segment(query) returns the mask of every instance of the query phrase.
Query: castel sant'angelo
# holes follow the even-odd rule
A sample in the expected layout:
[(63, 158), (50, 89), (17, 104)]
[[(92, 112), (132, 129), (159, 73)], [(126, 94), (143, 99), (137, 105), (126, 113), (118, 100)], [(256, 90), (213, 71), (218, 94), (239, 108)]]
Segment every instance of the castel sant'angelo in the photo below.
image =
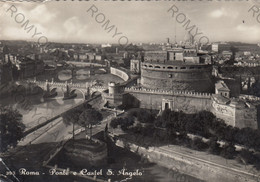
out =
[(168, 109), (179, 111), (183, 111), (187, 113), (193, 113), (205, 110), (210, 111), (218, 117), (222, 119), (228, 124), (235, 127), (243, 128), (245, 127), (258, 128), (259, 116), (259, 98), (253, 96), (243, 95), (235, 95), (225, 82), (225, 81), (213, 76), (212, 67), (211, 53), (200, 50), (193, 40), (192, 36), (188, 37), (182, 45), (173, 45), (168, 42), (166, 46), (163, 46), (161, 50), (145, 51), (143, 60), (139, 59), (135, 59), (131, 60), (131, 71), (140, 76), (134, 86), (110, 83), (108, 92), (105, 98), (111, 105), (124, 105), (130, 107), (138, 107), (150, 109), (156, 109), (161, 111)]

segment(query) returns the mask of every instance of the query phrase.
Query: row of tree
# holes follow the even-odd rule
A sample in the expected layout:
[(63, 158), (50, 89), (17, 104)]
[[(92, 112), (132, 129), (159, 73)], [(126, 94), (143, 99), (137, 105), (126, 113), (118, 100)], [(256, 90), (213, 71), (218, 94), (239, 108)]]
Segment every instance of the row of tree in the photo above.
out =
[(157, 147), (165, 145), (173, 144), (178, 145), (182, 145), (189, 148), (200, 151), (205, 151), (215, 155), (219, 155), (227, 159), (235, 159), (244, 164), (250, 164), (254, 165), (258, 169), (260, 169), (260, 156), (256, 153), (252, 152), (247, 149), (244, 149), (238, 152), (232, 142), (227, 142), (222, 148), (218, 142), (217, 137), (212, 137), (205, 143), (201, 138), (197, 137), (191, 139), (188, 137), (186, 132), (180, 132), (178, 135), (173, 129), (163, 129), (157, 128), (152, 125), (148, 125), (144, 126), (138, 123), (135, 127), (129, 127), (127, 131), (130, 136), (137, 136), (133, 139), (136, 144), (146, 147), (156, 146)]
[[(0, 152), (4, 152), (9, 149), (7, 148), (14, 147), (17, 145), (17, 144), (24, 136), (23, 132), (25, 131), (25, 126), (22, 121), (22, 115), (16, 110), (10, 107), (6, 107), (0, 106)], [(73, 126), (73, 138), (74, 140), (74, 135), (75, 125), (77, 124), (83, 127), (85, 127), (85, 130), (90, 129), (90, 138), (91, 140), (92, 132), (92, 126), (98, 123), (103, 119), (102, 114), (98, 111), (94, 109), (89, 105), (85, 105), (81, 107), (77, 107), (68, 111), (62, 115), (64, 123), (68, 125), (72, 124)]]
[[(228, 159), (231, 159), (235, 157), (241, 162), (245, 164), (253, 164), (257, 167), (260, 167), (260, 157), (255, 152), (254, 154), (247, 149), (243, 149), (239, 154), (235, 149), (235, 144), (241, 144), (249, 148), (260, 149), (260, 135), (259, 130), (255, 130), (250, 128), (245, 128), (241, 129), (226, 125), (223, 120), (218, 119), (210, 112), (204, 111), (194, 114), (187, 114), (183, 112), (177, 112), (169, 110), (164, 111), (160, 117), (156, 117), (156, 114), (148, 110), (142, 109), (137, 109), (129, 112), (125, 118), (120, 118), (114, 119), (111, 123), (111, 127), (116, 128), (119, 124), (123, 130), (132, 133), (135, 135), (141, 135), (141, 138), (152, 138), (152, 141), (161, 144), (183, 144), (186, 146), (196, 150), (206, 150), (211, 153), (216, 155), (220, 155)], [(210, 139), (205, 143), (199, 137), (192, 140), (187, 136), (187, 133), (190, 133)], [(220, 147), (219, 140), (227, 141), (224, 146)], [(134, 127), (132, 125), (135, 118), (140, 122)], [(148, 141), (140, 143), (149, 147)], [(140, 123), (148, 123), (145, 126)], [(155, 145), (153, 143), (149, 145)], [(176, 134), (178, 131), (179, 135)]]
[(71, 125), (72, 123), (73, 132), (72, 130), (73, 136), (73, 140), (75, 136), (75, 125), (79, 125), (85, 128), (86, 133), (87, 135), (87, 129), (91, 130), (90, 131), (90, 139), (91, 141), (92, 133), (92, 127), (100, 122), (103, 118), (101, 113), (93, 108), (89, 105), (85, 106), (87, 107), (77, 107), (70, 110), (62, 114), (63, 122), (67, 125)]
[(260, 131), (250, 128), (244, 128), (240, 129), (226, 124), (224, 121), (217, 118), (210, 112), (206, 111), (202, 111), (198, 113), (194, 114), (187, 114), (182, 112), (178, 112), (167, 110), (165, 110), (160, 117), (155, 120), (155, 126), (164, 128), (168, 128), (172, 129), (176, 131), (183, 131), (208, 138), (215, 137), (219, 140), (223, 140), (232, 143), (245, 145), (247, 147), (257, 149), (255, 150), (260, 150)]
[(154, 124), (155, 127), (164, 128), (168, 131), (177, 132), (182, 132), (194, 134), (200, 136), (207, 138), (216, 138), (216, 140), (222, 140), (230, 143), (239, 144), (243, 145), (249, 148), (253, 148), (256, 150), (260, 150), (260, 131), (250, 128), (244, 128), (240, 129), (226, 124), (223, 120), (216, 118), (215, 115), (210, 112), (206, 111), (202, 111), (198, 113), (192, 114), (187, 114), (181, 111), (179, 112), (168, 110), (162, 112), (161, 116), (156, 117), (156, 113), (149, 110), (143, 109), (135, 109), (128, 112), (126, 118), (117, 118), (111, 122), (111, 126), (114, 128), (122, 124), (124, 130), (128, 130), (126, 129), (133, 124), (131, 120), (136, 120), (141, 123)]

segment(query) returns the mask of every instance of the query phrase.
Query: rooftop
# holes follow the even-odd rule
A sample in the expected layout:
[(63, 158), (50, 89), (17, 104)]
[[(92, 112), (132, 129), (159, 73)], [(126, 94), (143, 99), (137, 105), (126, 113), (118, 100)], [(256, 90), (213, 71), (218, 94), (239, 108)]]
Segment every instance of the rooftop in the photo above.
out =
[(228, 104), (230, 101), (230, 99), (218, 94), (214, 94), (212, 95), (213, 97), (218, 103), (223, 104)]
[(225, 81), (220, 80), (222, 81), (217, 82), (215, 85), (215, 86), (217, 90), (226, 91), (230, 91), (230, 90), (224, 82)]

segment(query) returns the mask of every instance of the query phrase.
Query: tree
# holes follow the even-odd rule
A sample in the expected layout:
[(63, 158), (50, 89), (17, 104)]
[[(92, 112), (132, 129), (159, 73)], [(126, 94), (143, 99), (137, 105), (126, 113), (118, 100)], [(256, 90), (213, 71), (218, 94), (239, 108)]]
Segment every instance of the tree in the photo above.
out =
[(85, 132), (87, 128), (88, 126), (90, 130), (90, 141), (92, 138), (92, 126), (96, 124), (102, 120), (103, 119), (102, 114), (98, 111), (92, 108), (91, 109), (87, 109), (80, 114), (79, 119), (79, 124), (84, 127), (85, 127)]
[(211, 137), (209, 141), (208, 142), (209, 148), (209, 152), (213, 154), (219, 155), (220, 151), (221, 150), (220, 145), (217, 141), (217, 137)]
[(192, 141), (191, 147), (196, 150), (197, 150), (201, 151), (206, 149), (207, 147), (208, 149), (208, 145), (206, 143), (205, 144), (201, 138), (195, 137)]
[(25, 125), (22, 122), (22, 115), (16, 110), (14, 110), (10, 107), (2, 107), (1, 105), (0, 110), (0, 152), (3, 152), (7, 150), (9, 146), (11, 146), (15, 147), (17, 144), (19, 140), (23, 138), (23, 133), (25, 129)]
[(76, 108), (72, 109), (62, 114), (63, 122), (67, 125), (68, 125), (72, 124), (73, 126), (72, 130), (73, 136), (73, 141), (75, 136), (74, 132), (75, 128), (75, 124), (77, 124), (79, 120), (79, 117), (82, 112), (80, 109)]
[(113, 129), (117, 128), (118, 124), (119, 126), (118, 118), (115, 118), (111, 120), (110, 125)]
[(253, 154), (253, 152), (252, 152), (247, 149), (242, 149), (239, 153), (239, 157), (244, 164), (253, 164), (255, 160), (255, 158)]
[(122, 118), (119, 124), (121, 125), (121, 129), (124, 131), (128, 129), (128, 127), (133, 125), (134, 124), (134, 120), (133, 117), (126, 117)]
[(227, 145), (226, 143), (221, 152), (221, 156), (227, 159), (233, 159), (236, 154), (235, 148), (233, 144), (232, 143), (228, 143)]
[(141, 110), (138, 110), (136, 114), (137, 116), (138, 121), (140, 121), (142, 123), (153, 123), (155, 118), (155, 117), (151, 112), (144, 109), (139, 109)]

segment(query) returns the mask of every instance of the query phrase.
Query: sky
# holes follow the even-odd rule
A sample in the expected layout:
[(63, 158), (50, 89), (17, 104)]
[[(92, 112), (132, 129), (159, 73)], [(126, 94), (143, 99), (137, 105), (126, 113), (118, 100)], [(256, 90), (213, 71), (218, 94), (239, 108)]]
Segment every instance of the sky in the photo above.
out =
[[(198, 42), (203, 43), (221, 41), (235, 41), (251, 43), (260, 43), (260, 11), (253, 16), (253, 10), (249, 11), (254, 5), (260, 8), (260, 2), (248, 1), (237, 2), (227, 1), (216, 2), (204, 1), (200, 2), (182, 1), (178, 2), (168, 1), (151, 2), (135, 1), (104, 1), (100, 2), (92, 1), (57, 1), (48, 1), (44, 2), (26, 2), (8, 3), (0, 2), (0, 40), (21, 40), (45, 42), (84, 43), (118, 43), (122, 44), (133, 43), (159, 43), (166, 42), (166, 38), (170, 38), (170, 42), (174, 42), (176, 35), (176, 41), (179, 42), (187, 39), (188, 32), (185, 28), (189, 19), (189, 26), (195, 25), (195, 27), (190, 33), (197, 36), (193, 38)], [(109, 26), (115, 25), (110, 31), (105, 29), (104, 23), (109, 20)], [(28, 20), (28, 26), (35, 25), (29, 32), (29, 29), (25, 30), (23, 24)], [(175, 12), (169, 10), (172, 6)], [(8, 9), (13, 5), (12, 10)], [(259, 16), (257, 21), (257, 14)], [(36, 31), (37, 35), (34, 35)]]

